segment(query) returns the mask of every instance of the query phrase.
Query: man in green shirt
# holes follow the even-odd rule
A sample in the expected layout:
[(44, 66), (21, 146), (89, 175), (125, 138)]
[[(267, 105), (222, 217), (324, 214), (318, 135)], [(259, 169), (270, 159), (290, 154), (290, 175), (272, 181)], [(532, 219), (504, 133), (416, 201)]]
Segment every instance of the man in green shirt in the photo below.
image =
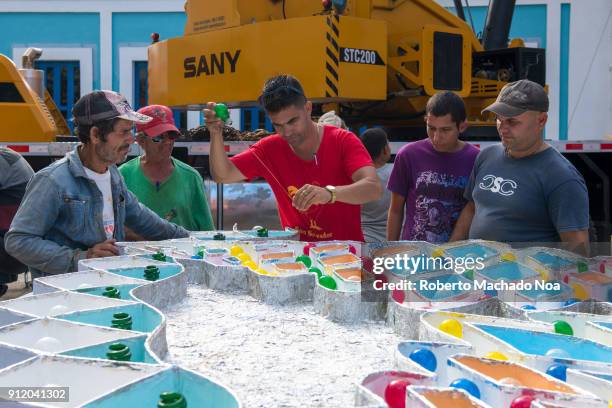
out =
[(192, 231), (214, 230), (214, 226), (206, 195), (203, 188), (203, 179), (195, 169), (171, 156), (175, 140), (180, 134), (174, 123), (172, 111), (168, 107), (160, 105), (152, 105), (141, 108), (138, 112), (150, 116), (153, 120), (145, 124), (136, 126), (136, 139), (140, 147), (144, 150), (144, 154), (131, 160), (120, 166), (119, 170), (123, 177), (129, 190), (137, 197), (140, 202), (165, 219)]

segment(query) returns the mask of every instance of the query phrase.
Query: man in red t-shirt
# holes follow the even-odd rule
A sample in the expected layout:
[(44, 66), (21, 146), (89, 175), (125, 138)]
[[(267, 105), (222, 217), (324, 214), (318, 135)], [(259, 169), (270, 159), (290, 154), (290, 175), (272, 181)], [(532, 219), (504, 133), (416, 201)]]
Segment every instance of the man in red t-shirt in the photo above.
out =
[(331, 126), (319, 125), (311, 120), (312, 103), (306, 99), (302, 86), (294, 76), (280, 75), (267, 80), (259, 102), (267, 112), (277, 133), (267, 137), (252, 145), (250, 149), (229, 159), (224, 149), (222, 134), (223, 122), (217, 118), (214, 112), (215, 103), (209, 103), (204, 113), (211, 140), (210, 167), (213, 179), (220, 183), (234, 183), (259, 177), (265, 178), (272, 188), (277, 201), (282, 225), (299, 230), (301, 241), (350, 240), (363, 241), (360, 219), (360, 205), (381, 198), (382, 187), (370, 157), (358, 138), (351, 132)]

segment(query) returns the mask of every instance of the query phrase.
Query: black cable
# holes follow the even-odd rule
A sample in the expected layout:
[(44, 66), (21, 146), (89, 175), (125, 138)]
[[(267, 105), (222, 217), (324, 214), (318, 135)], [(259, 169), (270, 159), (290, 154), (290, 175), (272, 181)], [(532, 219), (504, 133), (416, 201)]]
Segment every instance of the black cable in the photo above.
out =
[[(468, 13), (469, 17), (473, 32), (476, 34), (476, 33), (472, 16), (470, 4), (469, 6), (469, 0), (465, 0)], [(490, 0), (489, 1), (489, 8), (490, 6)]]
[(463, 8), (462, 0), (455, 0), (453, 1), (455, 6), (457, 16), (465, 22), (466, 22), (465, 16)]
[(284, 19), (288, 18), (286, 17), (285, 6), (286, 0), (282, 0), (282, 11), (283, 19)]
[(404, 90), (408, 90), (409, 88), (405, 81), (400, 73), (396, 73), (396, 78), (398, 82), (404, 89)]

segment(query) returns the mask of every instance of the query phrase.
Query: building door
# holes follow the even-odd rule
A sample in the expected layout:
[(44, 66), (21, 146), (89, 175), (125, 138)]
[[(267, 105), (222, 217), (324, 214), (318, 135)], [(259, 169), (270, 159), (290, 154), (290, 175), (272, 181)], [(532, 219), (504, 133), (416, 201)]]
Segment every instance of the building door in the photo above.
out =
[(66, 120), (71, 132), (73, 132), (74, 124), (72, 120), (72, 107), (81, 96), (80, 83), (80, 61), (53, 61), (37, 60), (34, 67), (44, 71), (44, 79), (46, 88), (57, 106), (59, 110)]

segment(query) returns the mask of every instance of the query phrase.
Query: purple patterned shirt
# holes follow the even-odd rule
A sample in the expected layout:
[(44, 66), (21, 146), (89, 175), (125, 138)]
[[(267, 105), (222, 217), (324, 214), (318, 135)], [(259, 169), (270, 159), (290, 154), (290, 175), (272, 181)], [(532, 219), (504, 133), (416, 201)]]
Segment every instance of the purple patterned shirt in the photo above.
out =
[(457, 218), (467, 201), (462, 197), (479, 149), (468, 143), (458, 152), (450, 153), (436, 152), (428, 138), (410, 144), (403, 147), (396, 156), (393, 169), (386, 187), (392, 192), (406, 197), (404, 225), (401, 236), (401, 240), (421, 240), (436, 243), (448, 242)]

